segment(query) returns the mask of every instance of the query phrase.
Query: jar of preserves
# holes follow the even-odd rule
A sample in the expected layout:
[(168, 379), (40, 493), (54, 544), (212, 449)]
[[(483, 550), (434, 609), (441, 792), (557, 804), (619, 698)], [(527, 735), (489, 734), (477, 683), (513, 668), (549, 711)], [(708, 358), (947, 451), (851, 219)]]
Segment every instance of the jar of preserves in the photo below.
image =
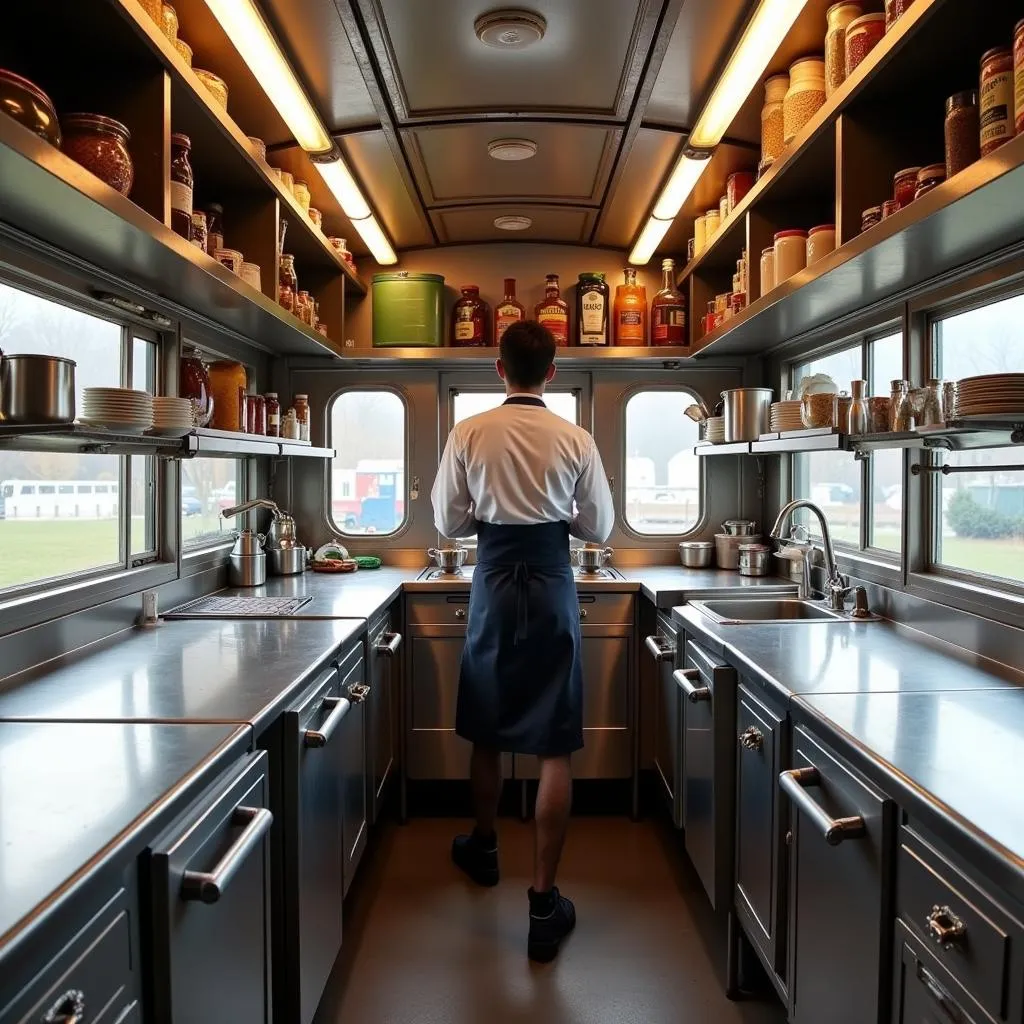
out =
[(945, 141), (946, 177), (950, 178), (976, 161), (980, 156), (980, 126), (977, 91), (970, 90), (957, 93), (947, 99), (945, 119)]
[(885, 0), (885, 21), (886, 31), (892, 28), (896, 22), (906, 11), (912, 4), (914, 0)]
[(302, 209), (308, 214), (310, 209), (311, 199), (311, 195), (308, 184), (303, 181), (295, 180), (292, 188), (293, 194)]
[(776, 233), (774, 237), (774, 282), (777, 287), (807, 266), (807, 245), (808, 233), (800, 229), (791, 229)]
[(577, 344), (588, 347), (605, 346), (609, 344), (609, 303), (610, 289), (606, 282), (604, 273), (586, 272), (579, 275), (577, 289)]
[(481, 299), (478, 285), (474, 284), (461, 285), (461, 298), (455, 302), (452, 313), (452, 338), (451, 343), (453, 347), (483, 347), (488, 345), (490, 337), (489, 322), (489, 309), (486, 303)]
[(808, 57), (797, 61), (791, 66), (789, 75), (790, 83), (784, 102), (784, 141), (788, 145), (812, 118), (825, 103), (825, 61), (818, 57)]
[(918, 199), (946, 181), (945, 163), (930, 165), (921, 169), (918, 175), (915, 198)]
[(896, 213), (901, 208), (899, 203), (894, 199), (889, 199), (883, 202), (881, 209), (882, 214), (881, 219), (884, 220)]
[(299, 440), (310, 441), (311, 437), (310, 408), (307, 394), (296, 394), (293, 399), (293, 405), (298, 423), (299, 431)]
[(1014, 57), (1009, 48), (995, 48), (987, 52), (982, 58), (979, 96), (980, 100), (980, 155), (984, 156), (994, 151), (1011, 139), (1014, 134)]
[(197, 348), (192, 348), (179, 360), (179, 385), (178, 392), (180, 397), (190, 399), (193, 406), (193, 422), (196, 427), (204, 427), (209, 425), (213, 414), (213, 397), (209, 369)]
[(750, 171), (739, 171), (728, 176), (727, 183), (727, 190), (728, 206), (730, 215), (738, 206), (753, 187), (755, 180), (755, 174)]
[(1024, 134), (1024, 20), (1017, 22), (1015, 27), (1013, 52), (1014, 64), (1014, 92), (1015, 130), (1016, 134)]
[(193, 203), (194, 178), (189, 156), (191, 148), (191, 140), (186, 134), (174, 133), (171, 137), (170, 191), (171, 207), (171, 228), (187, 240), (191, 240)]
[(65, 154), (120, 193), (127, 196), (131, 189), (134, 178), (134, 168), (127, 144), (131, 136), (126, 126), (114, 119), (97, 114), (76, 113), (65, 115), (61, 120), (63, 139), (62, 148)]
[(223, 210), (220, 204), (209, 204), (205, 211), (206, 217), (208, 238), (207, 251), (212, 255), (219, 249), (224, 249)]
[(700, 214), (695, 218), (694, 225), (694, 241), (695, 255), (700, 255), (706, 247), (707, 238), (706, 225), (706, 218), (705, 214)]
[(191, 243), (204, 252), (208, 252), (208, 227), (206, 215), (203, 211), (193, 210), (192, 217), (192, 228)]
[(241, 363), (230, 361), (216, 361), (210, 365), (209, 373), (213, 398), (213, 415), (211, 419), (210, 426), (216, 429), (238, 431), (243, 430), (244, 420), (243, 410), (247, 383), (247, 376), (245, 368)]
[(807, 265), (810, 266), (834, 251), (836, 246), (836, 229), (834, 224), (814, 226), (808, 233), (807, 250)]
[(298, 294), (298, 307), (297, 314), (302, 322), (309, 326), (313, 327), (313, 317), (314, 313), (313, 300), (311, 294), (305, 290), (301, 290)]
[(763, 249), (760, 260), (760, 295), (763, 296), (775, 288), (774, 271), (774, 246)]
[(260, 395), (246, 395), (246, 432), (250, 434), (265, 435), (266, 429), (265, 398)]
[(846, 31), (846, 76), (850, 77), (870, 52), (885, 35), (885, 13), (870, 13), (857, 18), (848, 25)]
[(268, 436), (275, 437), (280, 437), (281, 412), (280, 405), (277, 392), (268, 392), (265, 396), (266, 422), (266, 432)]
[(850, 23), (862, 16), (863, 10), (860, 3), (840, 2), (832, 5), (827, 12), (827, 30), (825, 39), (826, 93), (827, 98), (842, 85), (846, 77), (846, 30)]
[(789, 75), (783, 74), (770, 77), (765, 83), (765, 99), (761, 114), (761, 149), (762, 161), (772, 162), (781, 154), (785, 146), (784, 115), (784, 101), (790, 85)]
[(920, 167), (910, 167), (898, 171), (894, 176), (894, 185), (893, 196), (900, 209), (906, 207), (913, 201), (917, 183), (917, 177)]
[(297, 302), (299, 293), (294, 255), (288, 254), (282, 254), (279, 261), (279, 286), (278, 290), (279, 304), (286, 310), (293, 313), (297, 313)]
[(882, 219), (882, 210), (881, 206), (874, 206), (868, 208), (863, 211), (861, 221), (861, 231), (863, 232), (880, 223)]

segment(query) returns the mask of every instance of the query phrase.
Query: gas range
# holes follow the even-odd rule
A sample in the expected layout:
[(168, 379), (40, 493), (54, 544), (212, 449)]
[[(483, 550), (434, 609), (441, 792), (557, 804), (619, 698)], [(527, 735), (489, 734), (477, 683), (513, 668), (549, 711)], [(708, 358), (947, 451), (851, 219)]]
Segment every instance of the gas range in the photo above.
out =
[[(426, 568), (417, 578), (417, 582), (422, 583), (447, 584), (451, 585), (466, 584), (471, 583), (474, 565), (464, 565), (460, 570), (449, 572), (436, 567)], [(585, 585), (608, 583), (624, 583), (624, 576), (612, 567), (605, 567), (592, 571), (586, 571), (574, 566), (574, 575), (578, 584)]]

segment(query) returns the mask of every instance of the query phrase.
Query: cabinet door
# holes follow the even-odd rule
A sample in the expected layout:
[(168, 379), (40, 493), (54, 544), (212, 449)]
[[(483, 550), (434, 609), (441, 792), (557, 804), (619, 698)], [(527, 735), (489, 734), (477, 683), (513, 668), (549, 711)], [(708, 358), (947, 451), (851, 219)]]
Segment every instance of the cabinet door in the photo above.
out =
[(270, 867), (267, 756), (263, 751), (250, 755), (192, 807), (173, 827), (153, 844), (149, 861), (152, 884), (153, 996), (151, 1019), (162, 1024), (223, 1024), (227, 1021), (270, 1024)]
[[(902, 941), (897, 967), (896, 1005), (893, 1016), (893, 1024), (981, 1024), (992, 1019), (979, 1013), (975, 1016), (964, 1008), (974, 1004), (962, 991), (953, 977), (927, 954), (920, 953), (907, 941)], [(898, 939), (906, 934), (899, 923), (896, 930)]]
[(401, 634), (392, 631), (390, 615), (370, 633), (371, 693), (366, 705), (369, 725), (370, 758), (373, 773), (371, 790), (371, 822), (376, 823), (396, 759), (396, 745), (398, 704), (400, 651), (403, 639)]
[(749, 936), (760, 948), (769, 964), (776, 970), (780, 965), (782, 948), (778, 941), (780, 882), (779, 860), (781, 839), (777, 782), (780, 766), (783, 720), (758, 700), (746, 687), (740, 685), (737, 709), (737, 803), (736, 896), (737, 908), (748, 929)]
[(656, 669), (656, 675), (653, 696), (654, 765), (656, 779), (675, 826), (680, 829), (683, 825), (680, 792), (680, 771), (682, 755), (682, 729), (679, 688), (673, 676), (676, 665), (676, 636), (670, 636), (659, 621), (658, 635), (647, 637), (641, 657), (653, 658)]
[(461, 658), (465, 642), (465, 628), (448, 626), (413, 627), (410, 638), (407, 722), (407, 744), (408, 774), (411, 779), (438, 780), (468, 778), (470, 745), (454, 734)]
[(366, 749), (367, 720), (366, 715), (367, 701), (373, 694), (366, 681), (365, 662), (361, 645), (353, 655), (345, 659), (339, 667), (341, 695), (350, 702), (350, 707), (339, 727), (339, 755), (341, 760), (342, 800), (342, 835), (344, 846), (344, 893), (347, 894), (366, 846), (369, 826), (369, 792)]
[(794, 732), (794, 770), (783, 774), (782, 785), (790, 797), (792, 837), (790, 857), (789, 968), (790, 1020), (794, 1024), (873, 1024), (887, 1018), (892, 918), (886, 907), (892, 903), (888, 885), (889, 865), (893, 858), (893, 805), (801, 727)]

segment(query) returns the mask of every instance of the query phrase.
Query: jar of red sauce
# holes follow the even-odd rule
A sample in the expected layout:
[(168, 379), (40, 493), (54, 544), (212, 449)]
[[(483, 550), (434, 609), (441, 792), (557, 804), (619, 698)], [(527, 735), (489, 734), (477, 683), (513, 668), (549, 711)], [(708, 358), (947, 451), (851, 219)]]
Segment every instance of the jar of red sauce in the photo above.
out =
[(1014, 104), (1014, 53), (1008, 48), (994, 48), (982, 56), (979, 97), (980, 101), (980, 154), (985, 156), (997, 149), (1014, 137), (1015, 129)]
[(917, 183), (917, 177), (921, 167), (910, 167), (897, 172), (894, 177), (894, 197), (899, 209), (906, 207), (914, 200)]
[(885, 13), (872, 13), (861, 16), (848, 24), (846, 31), (845, 41), (846, 49), (846, 74), (848, 78), (883, 37), (885, 33)]
[(748, 171), (740, 171), (730, 175), (727, 180), (726, 192), (728, 209), (731, 214), (755, 184), (755, 173)]
[(914, 0), (885, 0), (885, 15), (886, 31), (892, 28), (895, 23), (906, 11), (912, 4)]

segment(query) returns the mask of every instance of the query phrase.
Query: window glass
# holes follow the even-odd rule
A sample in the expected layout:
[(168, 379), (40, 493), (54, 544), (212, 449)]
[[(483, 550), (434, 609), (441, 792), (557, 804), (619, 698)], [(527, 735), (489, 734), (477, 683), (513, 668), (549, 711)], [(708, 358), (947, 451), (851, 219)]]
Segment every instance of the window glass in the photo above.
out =
[(233, 532), (242, 528), (241, 516), (226, 520), (222, 515), (222, 511), (246, 500), (245, 483), (245, 461), (241, 460), (200, 457), (181, 461), (181, 532), (183, 549), (194, 549), (224, 543), (231, 539)]
[[(471, 416), (497, 408), (505, 401), (506, 395), (502, 389), (492, 391), (456, 391), (453, 398), (453, 423), (458, 423)], [(563, 418), (574, 423), (579, 423), (578, 401), (576, 394), (570, 391), (547, 391), (544, 396), (544, 401), (548, 409)]]
[(810, 360), (794, 364), (792, 370), (793, 399), (799, 397), (801, 380), (806, 377), (819, 374), (823, 374), (832, 378), (839, 392), (850, 393), (850, 381), (863, 377), (862, 345), (858, 343), (852, 347), (833, 352)]
[[(793, 461), (793, 497), (808, 499), (820, 507), (826, 517), (832, 538), (835, 543), (858, 547), (860, 542), (862, 476), (860, 464), (850, 452), (814, 452), (795, 454)], [(793, 522), (806, 525), (811, 535), (820, 538), (821, 532), (817, 517), (801, 508), (793, 515)]]
[(405, 523), (407, 504), (406, 462), (406, 405), (399, 395), (387, 389), (367, 389), (342, 392), (332, 403), (330, 412), (331, 444), (338, 452), (332, 464), (330, 492), (330, 507), (333, 523), (340, 532), (352, 535), (387, 535), (396, 533)]
[[(871, 504), (869, 524), (869, 547), (898, 554), (902, 549), (903, 456), (899, 450), (881, 450), (870, 454), (869, 469), (871, 480)], [(870, 342), (870, 360), (871, 370), (868, 393), (872, 396), (886, 396), (890, 394), (892, 380), (903, 378), (903, 337), (897, 333)]]
[(152, 457), (133, 456), (129, 458), (131, 481), (131, 554), (135, 556), (156, 553), (156, 460)]
[(625, 438), (626, 458), (624, 515), (627, 523), (637, 533), (649, 535), (681, 535), (695, 527), (701, 519), (701, 460), (692, 452), (698, 438), (698, 425), (683, 415), (683, 410), (696, 400), (691, 392), (680, 389), (635, 392), (625, 405)]

